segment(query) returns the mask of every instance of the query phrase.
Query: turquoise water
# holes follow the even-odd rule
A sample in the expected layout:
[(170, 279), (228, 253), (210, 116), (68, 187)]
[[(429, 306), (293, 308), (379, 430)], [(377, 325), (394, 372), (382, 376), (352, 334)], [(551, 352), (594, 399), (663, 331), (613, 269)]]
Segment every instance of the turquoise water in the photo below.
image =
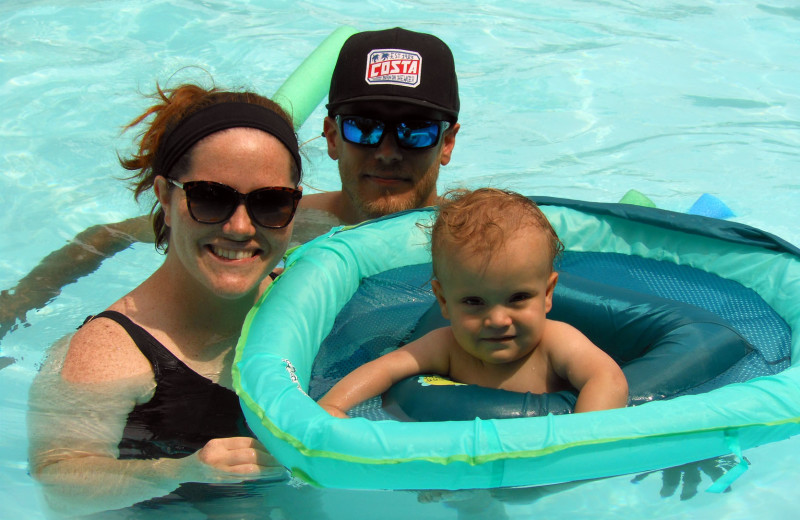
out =
[[(525, 192), (615, 203), (631, 188), (648, 195), (659, 207), (685, 212), (703, 192), (717, 196), (736, 213), (735, 220), (768, 230), (799, 246), (800, 167), (800, 9), (790, 0), (758, 4), (732, 1), (562, 1), (553, 8), (521, 1), (305, 2), (142, 1), (138, 2), (68, 0), (57, 2), (0, 3), (0, 288), (10, 287), (47, 254), (90, 225), (141, 214), (148, 205), (137, 206), (121, 181), (115, 152), (128, 150), (132, 135), (120, 135), (120, 128), (147, 106), (139, 93), (187, 80), (250, 88), (270, 95), (327, 35), (342, 24), (368, 30), (398, 25), (439, 35), (454, 51), (462, 92), (461, 129), (452, 163), (442, 170), (440, 188), (489, 185)], [(795, 487), (800, 440), (796, 438), (745, 452), (752, 465), (727, 494), (704, 493), (711, 482), (709, 467), (653, 474), (633, 484), (631, 476), (551, 488), (457, 493), (443, 501), (409, 492), (324, 491), (282, 485), (214, 501), (201, 508), (175, 503), (147, 517), (221, 518), (219, 510), (238, 511), (253, 505), (280, 507), (271, 518), (371, 518), (379, 511), (385, 518), (529, 518), (535, 515), (622, 518), (784, 518), (800, 506)], [(161, 261), (149, 245), (138, 245), (105, 262), (97, 272), (68, 287), (44, 309), (29, 314), (27, 323), (0, 339), (0, 354), (15, 361), (0, 372), (0, 517), (45, 518), (37, 487), (27, 475), (25, 414), (27, 389), (47, 346), (144, 279)], [(306, 144), (309, 190), (337, 188), (337, 172), (319, 140)], [(662, 479), (700, 477), (699, 493), (681, 501), (681, 485), (671, 496)], [(319, 135), (324, 111), (320, 107), (299, 132), (303, 140)]]

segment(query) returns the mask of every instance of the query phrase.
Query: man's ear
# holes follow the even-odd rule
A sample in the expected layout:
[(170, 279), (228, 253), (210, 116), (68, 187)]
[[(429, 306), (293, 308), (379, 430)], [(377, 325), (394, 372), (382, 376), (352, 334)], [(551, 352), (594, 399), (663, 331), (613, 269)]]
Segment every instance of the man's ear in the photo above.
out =
[(442, 315), (445, 319), (449, 320), (450, 318), (449, 313), (447, 309), (447, 303), (442, 289), (441, 284), (438, 280), (435, 279), (431, 281), (431, 285), (435, 296), (439, 304)]
[(338, 160), (339, 157), (337, 145), (337, 141), (339, 132), (338, 126), (334, 118), (327, 116), (323, 122), (323, 135), (326, 139), (328, 152), (329, 157), (333, 160)]
[(557, 283), (558, 277), (558, 273), (554, 270), (550, 275), (547, 286), (546, 290), (545, 301), (545, 313), (550, 312), (552, 305), (552, 300), (555, 287)]
[(170, 190), (170, 186), (165, 177), (159, 175), (154, 179), (153, 188), (157, 199), (163, 210), (165, 223), (169, 228), (171, 218), (169, 209), (171, 204)]
[(446, 130), (442, 138), (442, 147), (440, 161), (440, 165), (446, 165), (450, 162), (456, 139), (456, 135), (460, 128), (460, 124), (456, 123), (447, 130)]

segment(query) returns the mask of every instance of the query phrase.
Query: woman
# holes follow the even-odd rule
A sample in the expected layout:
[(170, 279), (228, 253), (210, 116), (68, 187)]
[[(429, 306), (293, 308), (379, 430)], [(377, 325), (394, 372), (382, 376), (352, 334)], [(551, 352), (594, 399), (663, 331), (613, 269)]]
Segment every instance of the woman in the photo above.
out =
[(233, 93), (185, 85), (168, 92), (158, 91), (158, 102), (130, 124), (129, 129), (152, 117), (140, 140), (137, 154), (121, 161), (125, 168), (133, 171), (136, 197), (152, 188), (156, 197), (152, 217), (157, 246), (167, 251), (163, 265), (144, 282), (100, 314), (90, 318), (70, 339), (59, 375), (51, 384), (35, 384), (31, 398), (31, 471), (44, 486), (50, 505), (74, 513), (90, 510), (118, 508), (171, 492), (183, 482), (231, 482), (268, 476), (283, 476), (283, 469), (249, 433), (231, 386), (231, 369), (235, 344), (247, 312), (271, 281), (269, 275), (283, 256), (291, 237), (293, 217), (300, 198), (301, 161), (291, 119), (273, 101), (251, 93)]

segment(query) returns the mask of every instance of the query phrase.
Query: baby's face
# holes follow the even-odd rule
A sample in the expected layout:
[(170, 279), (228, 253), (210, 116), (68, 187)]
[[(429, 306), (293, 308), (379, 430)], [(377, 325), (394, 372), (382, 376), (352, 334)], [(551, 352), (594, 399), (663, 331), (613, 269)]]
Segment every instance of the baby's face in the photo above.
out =
[(487, 363), (497, 364), (513, 362), (527, 357), (538, 345), (542, 338), (548, 312), (552, 304), (552, 294), (557, 278), (551, 267), (546, 240), (542, 232), (507, 241), (501, 251), (494, 252), (488, 264), (483, 256), (468, 257), (463, 251), (457, 251), (448, 258), (439, 260), (437, 268), (438, 278), (432, 283), (444, 317), (450, 319), (453, 333), (460, 346), (468, 353)]

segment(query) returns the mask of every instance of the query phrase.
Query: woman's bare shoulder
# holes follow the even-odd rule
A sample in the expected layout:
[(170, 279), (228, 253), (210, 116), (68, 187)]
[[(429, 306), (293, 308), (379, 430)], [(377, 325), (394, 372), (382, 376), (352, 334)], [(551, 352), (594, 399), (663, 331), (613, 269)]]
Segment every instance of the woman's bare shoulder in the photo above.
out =
[(150, 363), (139, 350), (133, 340), (121, 326), (112, 320), (100, 317), (88, 321), (74, 334), (70, 342), (62, 370), (62, 376), (66, 381), (81, 383), (91, 383), (106, 382), (130, 377), (152, 371)]

